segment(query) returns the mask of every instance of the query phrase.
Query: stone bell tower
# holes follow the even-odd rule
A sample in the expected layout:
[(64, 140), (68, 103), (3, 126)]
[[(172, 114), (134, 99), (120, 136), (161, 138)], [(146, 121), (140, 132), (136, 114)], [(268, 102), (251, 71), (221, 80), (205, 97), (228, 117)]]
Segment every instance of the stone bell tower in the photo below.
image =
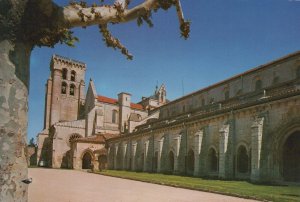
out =
[(46, 84), (45, 114), (44, 125), (44, 129), (47, 129), (57, 122), (66, 121), (71, 121), (79, 119), (82, 111), (85, 97), (84, 93), (85, 87), (84, 79), (85, 79), (86, 64), (81, 62), (57, 55), (53, 55), (51, 60), (50, 65), (51, 74)]

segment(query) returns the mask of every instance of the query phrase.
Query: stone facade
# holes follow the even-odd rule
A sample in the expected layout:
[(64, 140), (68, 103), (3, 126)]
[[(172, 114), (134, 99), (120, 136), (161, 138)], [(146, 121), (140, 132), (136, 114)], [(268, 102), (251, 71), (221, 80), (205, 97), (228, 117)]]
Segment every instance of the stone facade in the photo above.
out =
[[(156, 89), (153, 96), (144, 98), (137, 104), (131, 102), (131, 95), (124, 92), (120, 93), (117, 99), (110, 98), (97, 94), (93, 81), (91, 79), (85, 97), (80, 87), (85, 85), (83, 80), (77, 83), (74, 96), (62, 95), (62, 85), (54, 84), (53, 80), (62, 83), (61, 74), (57, 69), (63, 68), (67, 65), (66, 70), (72, 70), (72, 65), (81, 64), (80, 78), (84, 78), (85, 64), (58, 56), (53, 56), (51, 64), (52, 73), (48, 83), (47, 92), (54, 91), (46, 94), (46, 103), (45, 128), (38, 136), (38, 160), (52, 167), (67, 167), (77, 169), (113, 169), (204, 176), (225, 179), (248, 179), (253, 181), (284, 182), (300, 182), (300, 51), (274, 61), (182, 97), (170, 102), (166, 98), (166, 90), (164, 85)], [(70, 101), (70, 106), (60, 103), (60, 99), (64, 102)]]
[(185, 174), (197, 176), (209, 176), (224, 179), (249, 179), (253, 181), (283, 182), (287, 181), (300, 182), (300, 75), (300, 51), (256, 68), (180, 98), (162, 106), (155, 110), (159, 114), (154, 120), (138, 126), (129, 134), (108, 140), (108, 168), (113, 169), (180, 174)]
[(94, 82), (90, 79), (86, 96), (84, 92), (85, 88), (85, 77), (86, 65), (81, 62), (60, 56), (54, 55), (51, 60), (50, 65), (51, 74), (46, 85), (45, 108), (44, 129), (38, 134), (37, 139), (38, 148), (37, 157), (38, 165), (56, 168), (72, 168), (76, 169), (89, 168), (101, 168), (100, 164), (108, 164), (101, 161), (107, 161), (105, 145), (107, 139), (115, 137), (133, 131), (135, 127), (146, 122), (149, 119), (158, 117), (158, 113), (152, 112), (150, 114), (150, 109), (156, 108), (166, 103), (166, 93), (164, 85), (156, 89), (154, 95), (148, 98), (144, 98), (140, 103), (131, 103), (131, 94), (123, 92), (119, 94), (117, 99), (107, 97), (97, 94)]

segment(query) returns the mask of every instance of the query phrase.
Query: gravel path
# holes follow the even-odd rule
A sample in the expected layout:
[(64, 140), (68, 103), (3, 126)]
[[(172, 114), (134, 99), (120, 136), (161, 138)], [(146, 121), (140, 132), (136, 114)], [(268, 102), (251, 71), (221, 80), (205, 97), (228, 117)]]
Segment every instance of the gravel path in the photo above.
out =
[(29, 202), (172, 202), (213, 201), (221, 202), (226, 201), (230, 202), (245, 201), (253, 201), (239, 198), (204, 192), (190, 190), (165, 186), (141, 182), (93, 174), (79, 171), (71, 170), (45, 169), (33, 168), (29, 170), (29, 177), (33, 177), (33, 181), (29, 186)]

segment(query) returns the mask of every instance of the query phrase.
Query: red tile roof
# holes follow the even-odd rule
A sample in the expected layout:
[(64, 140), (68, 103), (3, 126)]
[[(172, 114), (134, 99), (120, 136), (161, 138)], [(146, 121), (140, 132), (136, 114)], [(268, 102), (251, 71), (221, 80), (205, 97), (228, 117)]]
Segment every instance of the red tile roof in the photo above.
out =
[(102, 102), (112, 104), (117, 104), (118, 102), (118, 100), (116, 99), (111, 98), (103, 96), (98, 96), (97, 98), (99, 102)]
[(133, 110), (134, 109), (143, 110), (144, 109), (142, 105), (140, 104), (131, 103), (130, 106)]
[[(118, 100), (116, 99), (103, 96), (100, 96), (100, 94), (97, 98), (98, 101), (101, 102), (112, 104), (116, 105), (117, 103), (118, 105)], [(142, 105), (141, 104), (131, 103), (130, 106), (133, 109), (143, 110), (144, 109)]]

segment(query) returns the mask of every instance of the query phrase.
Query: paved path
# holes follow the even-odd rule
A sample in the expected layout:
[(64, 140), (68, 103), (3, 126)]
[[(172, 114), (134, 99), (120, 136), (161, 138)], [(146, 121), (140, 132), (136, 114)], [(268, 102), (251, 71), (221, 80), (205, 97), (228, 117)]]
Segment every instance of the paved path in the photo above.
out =
[(230, 202), (245, 201), (252, 201), (243, 199), (216, 194), (171, 187), (135, 181), (116, 178), (93, 174), (79, 171), (69, 170), (45, 169), (33, 168), (29, 170), (29, 177), (33, 177), (33, 181), (29, 186), (29, 202), (190, 202), (194, 201), (199, 202), (207, 201), (211, 202), (216, 201), (220, 202), (226, 201)]

